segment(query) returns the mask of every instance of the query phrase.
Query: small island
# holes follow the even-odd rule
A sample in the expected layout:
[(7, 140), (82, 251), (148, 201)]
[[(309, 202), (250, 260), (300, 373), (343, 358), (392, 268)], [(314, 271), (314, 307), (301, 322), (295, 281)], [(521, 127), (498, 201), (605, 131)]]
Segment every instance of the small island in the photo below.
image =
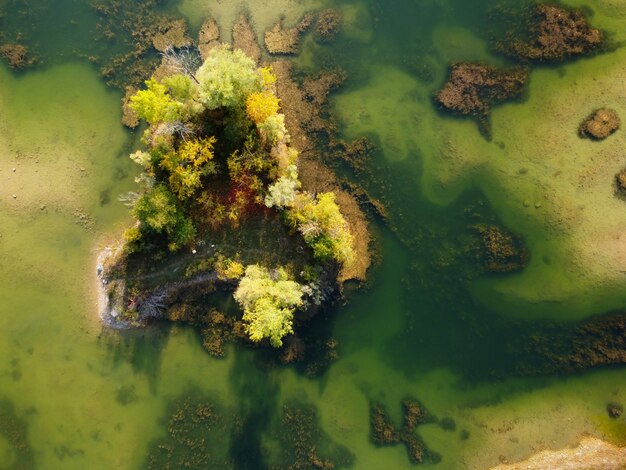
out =
[[(292, 141), (277, 93), (277, 75), (270, 66), (258, 67), (255, 60), (240, 50), (223, 44), (211, 48), (203, 62), (195, 48), (165, 49), (161, 65), (143, 88), (128, 96), (125, 109), (147, 124), (142, 139), (143, 148), (129, 155), (143, 170), (136, 179), (138, 190), (122, 196), (137, 222), (125, 231), (123, 240), (101, 253), (97, 270), (103, 289), (101, 315), (107, 325), (117, 328), (142, 327), (155, 320), (177, 321), (199, 326), (205, 347), (216, 356), (223, 355), (223, 342), (234, 338), (281, 347), (288, 336), (292, 337), (298, 324), (311, 318), (318, 310), (337, 296), (345, 280), (364, 277), (349, 274), (359, 257), (353, 229), (343, 213), (334, 191), (305, 190), (300, 179), (299, 153)], [(229, 315), (220, 307), (229, 303), (224, 293), (230, 294), (241, 311)], [(325, 168), (321, 175), (335, 174)]]

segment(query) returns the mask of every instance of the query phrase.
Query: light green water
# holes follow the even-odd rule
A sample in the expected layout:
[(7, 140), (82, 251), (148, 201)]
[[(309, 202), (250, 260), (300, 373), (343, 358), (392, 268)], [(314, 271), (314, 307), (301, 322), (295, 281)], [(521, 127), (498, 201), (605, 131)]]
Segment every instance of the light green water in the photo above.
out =
[[(389, 202), (391, 222), (403, 240), (414, 240), (423, 230), (436, 235), (406, 247), (386, 228), (376, 227), (384, 256), (369, 290), (353, 294), (349, 305), (336, 309), (332, 328), (341, 357), (319, 378), (308, 378), (290, 367), (260, 367), (257, 352), (231, 349), (225, 360), (210, 358), (202, 349), (197, 335), (189, 328), (158, 328), (126, 334), (103, 330), (98, 320), (94, 286), (95, 254), (130, 221), (117, 196), (133, 188), (134, 170), (127, 156), (136, 139), (120, 126), (119, 94), (106, 88), (93, 67), (43, 48), (53, 66), (17, 74), (0, 65), (0, 417), (7, 401), (24, 424), (29, 450), (19, 449), (0, 431), (0, 468), (143, 468), (153, 441), (166, 435), (165, 415), (172, 401), (195, 390), (246, 416), (278, 413), (282, 404), (296, 398), (315, 404), (323, 431), (355, 455), (354, 469), (411, 468), (403, 446), (377, 448), (369, 442), (369, 401), (375, 399), (387, 405), (394, 420), (400, 421), (400, 400), (415, 395), (435, 416), (455, 419), (456, 431), (446, 431), (433, 423), (417, 429), (429, 448), (443, 457), (437, 469), (489, 468), (503, 456), (514, 462), (541, 448), (574, 445), (585, 432), (626, 445), (626, 423), (610, 421), (604, 409), (608, 401), (626, 402), (626, 379), (621, 369), (590, 372), (574, 376), (502, 380), (468, 379), (498, 365), (497, 356), (506, 352), (501, 340), (511, 334), (508, 317), (550, 317), (569, 321), (625, 305), (621, 227), (626, 227), (626, 206), (612, 196), (607, 180), (626, 164), (623, 132), (598, 145), (578, 140), (573, 130), (588, 110), (605, 100), (626, 117), (623, 84), (626, 60), (623, 50), (551, 69), (533, 71), (528, 101), (502, 106), (492, 116), (494, 143), (486, 143), (473, 123), (443, 117), (432, 108), (430, 94), (441, 83), (449, 60), (484, 59), (498, 63), (479, 36), (487, 2), (398, 2), (337, 2), (346, 19), (346, 33), (334, 49), (307, 41), (298, 64), (313, 71), (320, 62), (342, 63), (352, 76), (333, 101), (345, 137), (372, 135), (381, 148), (370, 165), (384, 169), (373, 183), (375, 192)], [(480, 189), (504, 223), (524, 236), (533, 255), (523, 274), (481, 279), (468, 285), (452, 266), (434, 265), (431, 254), (450, 245), (463, 222), (459, 213), (468, 188)], [(276, 445), (274, 424), (268, 421), (227, 439), (235, 468), (263, 468)], [(274, 0), (265, 6), (252, 7), (260, 31), (284, 9), (290, 21), (321, 4)], [(196, 26), (207, 6), (226, 26), (239, 10), (231, 5), (188, 0), (176, 6)], [(618, 3), (600, 0), (593, 2), (595, 23), (621, 36), (626, 10)], [(50, 33), (65, 55), (88, 34), (87, 26), (66, 37), (58, 27), (36, 23), (29, 28)], [(432, 81), (424, 82), (406, 62), (411, 55), (432, 68)], [(75, 4), (83, 18), (90, 17), (84, 4), (68, 1), (58, 11), (44, 1), (42, 11), (70, 12)], [(477, 330), (467, 318), (494, 326)], [(244, 455), (245, 444), (260, 454)], [(461, 429), (470, 432), (467, 440), (461, 439)]]

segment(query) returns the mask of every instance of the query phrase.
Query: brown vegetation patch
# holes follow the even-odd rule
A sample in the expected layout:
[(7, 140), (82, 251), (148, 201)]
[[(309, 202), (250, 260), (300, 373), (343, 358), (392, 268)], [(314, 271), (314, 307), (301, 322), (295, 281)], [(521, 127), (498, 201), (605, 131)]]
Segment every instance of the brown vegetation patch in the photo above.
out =
[(622, 405), (617, 403), (612, 402), (608, 404), (607, 405), (607, 412), (609, 417), (614, 419), (618, 418), (622, 415), (623, 411), (623, 407)]
[(615, 110), (608, 108), (602, 108), (595, 111), (582, 122), (578, 130), (578, 133), (581, 138), (588, 138), (594, 140), (603, 140), (618, 130), (621, 123), (618, 115)]
[(535, 7), (531, 22), (530, 30), (525, 33), (523, 38), (515, 38), (497, 45), (500, 51), (524, 60), (535, 61), (559, 61), (568, 57), (586, 54), (600, 47), (603, 41), (603, 35), (601, 31), (590, 27), (584, 14), (577, 10), (569, 10), (556, 5), (548, 4), (540, 4)]
[(36, 61), (32, 58), (29, 59), (27, 47), (19, 44), (5, 44), (0, 46), (0, 56), (5, 59), (9, 66), (16, 69), (23, 68), (32, 64)]
[[(559, 324), (542, 324), (537, 326), (509, 347), (520, 360), (508, 365), (510, 369), (521, 375), (527, 375), (561, 373), (569, 373), (601, 366), (626, 364), (626, 313), (616, 313), (594, 317), (574, 325), (565, 327)], [(529, 361), (528, 357), (535, 358)]]
[(95, 0), (90, 3), (99, 18), (95, 35), (95, 40), (114, 45), (112, 48), (115, 52), (104, 60), (101, 69), (101, 74), (106, 80), (108, 84), (123, 90), (128, 86), (140, 87), (145, 79), (149, 77), (158, 62), (151, 51), (155, 48), (166, 48), (172, 40), (181, 45), (184, 38), (185, 44), (191, 44), (191, 40), (181, 33), (186, 29), (184, 20), (172, 17), (159, 12), (158, 0), (145, 0), (139, 3), (126, 2), (121, 0)]
[(375, 445), (382, 446), (386, 446), (398, 443), (400, 442), (400, 437), (386, 411), (382, 405), (376, 403), (371, 405), (370, 412), (371, 438)]
[(218, 406), (215, 401), (192, 395), (176, 402), (168, 411), (168, 416), (165, 428), (167, 432), (164, 436), (152, 442), (149, 449), (144, 467), (150, 469), (160, 469), (187, 468), (192, 469), (215, 468), (233, 468), (233, 463), (228, 451), (230, 442), (230, 436), (240, 433), (242, 418), (235, 414), (226, 415)]
[(157, 51), (163, 52), (169, 47), (179, 48), (188, 46), (192, 44), (192, 41), (187, 34), (187, 27), (185, 21), (182, 19), (177, 19), (162, 28), (162, 30), (154, 34), (152, 38), (152, 44)]
[(198, 47), (202, 59), (205, 60), (208, 56), (209, 52), (215, 47), (219, 45), (220, 34), (219, 27), (215, 19), (209, 17), (204, 22), (199, 30), (198, 41)]
[(226, 315), (221, 312), (212, 309), (202, 317), (201, 326), (201, 334), (202, 344), (209, 354), (215, 357), (223, 357), (225, 354), (224, 345), (237, 340), (247, 340), (247, 336), (242, 321), (232, 316)]
[(124, 96), (122, 99), (122, 124), (132, 129), (139, 125), (139, 118), (135, 112), (130, 106), (130, 97), (136, 93), (137, 89), (131, 86), (126, 87)]
[(451, 68), (449, 77), (442, 89), (437, 92), (435, 99), (444, 109), (463, 115), (487, 116), (492, 106), (520, 95), (525, 89), (528, 79), (528, 71), (522, 68), (501, 69), (478, 63), (453, 63)]
[(411, 398), (403, 399), (402, 405), (404, 414), (403, 423), (403, 428), (407, 430), (412, 430), (416, 429), (418, 425), (428, 422), (430, 419), (429, 415), (425, 408), (416, 400)]
[(403, 415), (403, 421), (402, 426), (399, 430), (395, 427), (384, 407), (378, 403), (372, 403), (370, 406), (370, 426), (371, 432), (370, 436), (373, 443), (378, 446), (388, 446), (402, 444), (406, 447), (410, 461), (415, 464), (421, 464), (427, 459), (438, 462), (439, 456), (429, 451), (425, 445), (416, 433), (416, 430), (419, 425), (435, 421), (418, 401), (412, 398), (408, 398), (402, 401)]
[(329, 93), (338, 88), (344, 83), (347, 78), (347, 74), (344, 70), (338, 69), (337, 70), (329, 71), (323, 73), (314, 78), (306, 78), (303, 84), (303, 90), (308, 99), (319, 107), (323, 106), (326, 103)]
[(481, 237), (483, 248), (483, 252), (484, 266), (487, 272), (496, 273), (503, 273), (515, 271), (523, 269), (528, 262), (529, 256), (528, 250), (520, 238), (506, 232), (501, 228), (496, 226), (479, 225), (475, 227)]
[(233, 27), (232, 35), (233, 39), (233, 48), (241, 50), (257, 64), (259, 63), (261, 55), (261, 51), (254, 31), (250, 23), (250, 17), (246, 14), (241, 14), (239, 18)]
[(358, 174), (367, 171), (368, 168), (367, 163), (371, 159), (376, 148), (375, 144), (369, 137), (361, 137), (351, 142), (348, 142), (341, 140), (332, 143), (335, 158), (339, 159), (349, 166), (351, 170)]
[[(280, 440), (282, 457), (280, 468), (299, 469), (315, 469), (330, 470), (336, 468), (347, 468), (353, 465), (354, 457), (344, 446), (334, 443), (326, 434), (320, 426), (315, 407), (307, 404), (291, 403), (283, 406), (279, 440)], [(279, 468), (274, 465), (270, 468)]]
[(284, 29), (281, 19), (269, 30), (265, 32), (264, 39), (267, 51), (271, 54), (298, 54), (301, 35), (310, 27), (313, 22), (314, 18), (312, 14), (306, 14), (294, 28)]
[(341, 13), (337, 10), (332, 8), (328, 8), (319, 13), (314, 29), (314, 37), (318, 42), (322, 42), (324, 43), (333, 41), (336, 37), (342, 26), (343, 20)]

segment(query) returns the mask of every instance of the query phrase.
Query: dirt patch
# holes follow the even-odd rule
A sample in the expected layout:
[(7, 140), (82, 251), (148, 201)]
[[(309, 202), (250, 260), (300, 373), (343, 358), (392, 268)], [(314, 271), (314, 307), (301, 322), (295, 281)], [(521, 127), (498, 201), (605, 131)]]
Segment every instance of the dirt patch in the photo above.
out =
[(620, 448), (596, 438), (585, 437), (577, 447), (558, 450), (545, 450), (531, 457), (527, 460), (513, 464), (499, 465), (490, 470), (515, 470), (538, 469), (585, 470), (591, 469), (604, 470), (620, 470), (626, 468), (626, 448)]
[(578, 130), (578, 133), (581, 138), (588, 138), (592, 140), (603, 140), (618, 130), (620, 126), (620, 120), (616, 111), (609, 108), (602, 108), (595, 111), (582, 122)]
[(524, 60), (536, 62), (549, 61), (560, 61), (569, 57), (587, 54), (599, 48), (603, 42), (603, 35), (600, 30), (590, 27), (585, 16), (581, 11), (566, 9), (556, 5), (548, 4), (539, 4), (534, 9), (531, 16), (529, 29), (521, 34), (522, 37), (512, 38), (499, 44), (497, 49), (506, 54)]
[(310, 14), (306, 14), (294, 28), (285, 29), (281, 19), (269, 30), (265, 32), (264, 39), (266, 49), (271, 54), (298, 54), (301, 35), (309, 29), (313, 22), (314, 16)]
[(261, 51), (257, 41), (256, 35), (250, 23), (250, 17), (246, 14), (242, 14), (233, 27), (232, 35), (233, 37), (233, 48), (241, 50), (257, 64), (259, 63), (261, 56)]

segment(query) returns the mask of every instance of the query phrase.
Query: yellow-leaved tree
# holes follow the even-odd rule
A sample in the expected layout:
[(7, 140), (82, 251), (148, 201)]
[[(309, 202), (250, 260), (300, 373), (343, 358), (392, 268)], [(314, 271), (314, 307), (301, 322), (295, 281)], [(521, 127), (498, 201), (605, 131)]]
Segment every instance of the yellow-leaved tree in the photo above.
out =
[(213, 146), (216, 140), (214, 136), (207, 138), (195, 139), (184, 142), (180, 145), (177, 151), (166, 153), (160, 163), (161, 168), (167, 170), (169, 174), (168, 180), (171, 190), (182, 200), (191, 197), (202, 185), (202, 177), (216, 173), (216, 168), (213, 159)]
[(277, 114), (279, 107), (279, 100), (273, 93), (266, 91), (256, 92), (249, 95), (246, 100), (246, 112), (249, 118), (257, 125), (262, 123), (271, 116)]
[(246, 324), (246, 331), (252, 341), (257, 342), (267, 338), (274, 347), (281, 347), (283, 336), (293, 332), (293, 312), (303, 304), (303, 286), (290, 279), (286, 271), (282, 267), (271, 271), (259, 265), (248, 265), (234, 296), (235, 300), (241, 305), (244, 311), (243, 319)]

